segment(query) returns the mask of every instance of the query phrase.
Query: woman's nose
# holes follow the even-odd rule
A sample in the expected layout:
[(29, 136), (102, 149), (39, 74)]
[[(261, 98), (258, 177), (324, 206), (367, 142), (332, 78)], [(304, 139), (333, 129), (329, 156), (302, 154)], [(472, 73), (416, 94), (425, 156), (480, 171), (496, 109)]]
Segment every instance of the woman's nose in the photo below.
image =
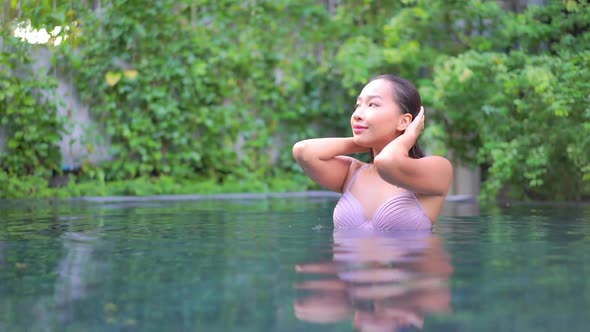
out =
[(363, 115), (362, 106), (356, 108), (352, 116), (354, 120), (358, 121), (363, 119)]

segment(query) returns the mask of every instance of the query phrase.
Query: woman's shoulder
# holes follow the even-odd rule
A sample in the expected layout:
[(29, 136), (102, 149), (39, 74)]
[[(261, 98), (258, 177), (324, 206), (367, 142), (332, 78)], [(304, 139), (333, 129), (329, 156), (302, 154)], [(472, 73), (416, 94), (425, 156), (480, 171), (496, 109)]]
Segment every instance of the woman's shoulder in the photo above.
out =
[(454, 166), (453, 165), (450, 160), (442, 156), (439, 156), (436, 155), (432, 156), (426, 156), (419, 159), (430, 163), (437, 164), (444, 167), (448, 167), (452, 168)]
[(451, 174), (453, 170), (453, 166), (450, 160), (442, 156), (437, 155), (434, 155), (430, 156), (426, 156), (419, 159), (423, 162), (433, 166), (437, 169), (444, 173), (451, 172)]

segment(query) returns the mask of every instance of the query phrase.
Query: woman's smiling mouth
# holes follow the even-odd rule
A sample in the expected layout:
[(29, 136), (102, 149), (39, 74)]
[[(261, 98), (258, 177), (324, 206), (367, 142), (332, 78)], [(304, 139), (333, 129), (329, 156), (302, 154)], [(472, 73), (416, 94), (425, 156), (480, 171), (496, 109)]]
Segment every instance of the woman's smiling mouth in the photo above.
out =
[(354, 133), (357, 134), (361, 133), (365, 130), (369, 128), (364, 126), (358, 125), (354, 125), (352, 128)]

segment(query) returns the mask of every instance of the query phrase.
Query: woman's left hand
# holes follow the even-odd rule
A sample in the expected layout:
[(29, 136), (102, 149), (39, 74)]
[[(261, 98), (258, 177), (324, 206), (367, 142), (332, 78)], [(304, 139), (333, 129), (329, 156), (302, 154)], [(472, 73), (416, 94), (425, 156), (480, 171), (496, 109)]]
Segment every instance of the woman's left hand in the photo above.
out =
[(425, 122), (424, 109), (422, 106), (416, 118), (409, 124), (404, 133), (412, 136), (416, 139), (419, 137), (422, 132), (423, 131)]

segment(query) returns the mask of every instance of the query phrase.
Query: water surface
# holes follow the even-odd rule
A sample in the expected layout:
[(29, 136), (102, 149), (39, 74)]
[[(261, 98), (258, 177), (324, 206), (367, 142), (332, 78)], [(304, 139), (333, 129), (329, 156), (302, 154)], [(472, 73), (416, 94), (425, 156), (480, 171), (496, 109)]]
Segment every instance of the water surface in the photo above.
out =
[(582, 205), (520, 205), (489, 211), (449, 203), (433, 232), (425, 234), (365, 234), (333, 231), (331, 216), (336, 199), (332, 197), (281, 197), (260, 199), (242, 198), (208, 200), (94, 201), (0, 201), (0, 331), (352, 331), (356, 330), (495, 331), (586, 331), (590, 296), (590, 207)]

